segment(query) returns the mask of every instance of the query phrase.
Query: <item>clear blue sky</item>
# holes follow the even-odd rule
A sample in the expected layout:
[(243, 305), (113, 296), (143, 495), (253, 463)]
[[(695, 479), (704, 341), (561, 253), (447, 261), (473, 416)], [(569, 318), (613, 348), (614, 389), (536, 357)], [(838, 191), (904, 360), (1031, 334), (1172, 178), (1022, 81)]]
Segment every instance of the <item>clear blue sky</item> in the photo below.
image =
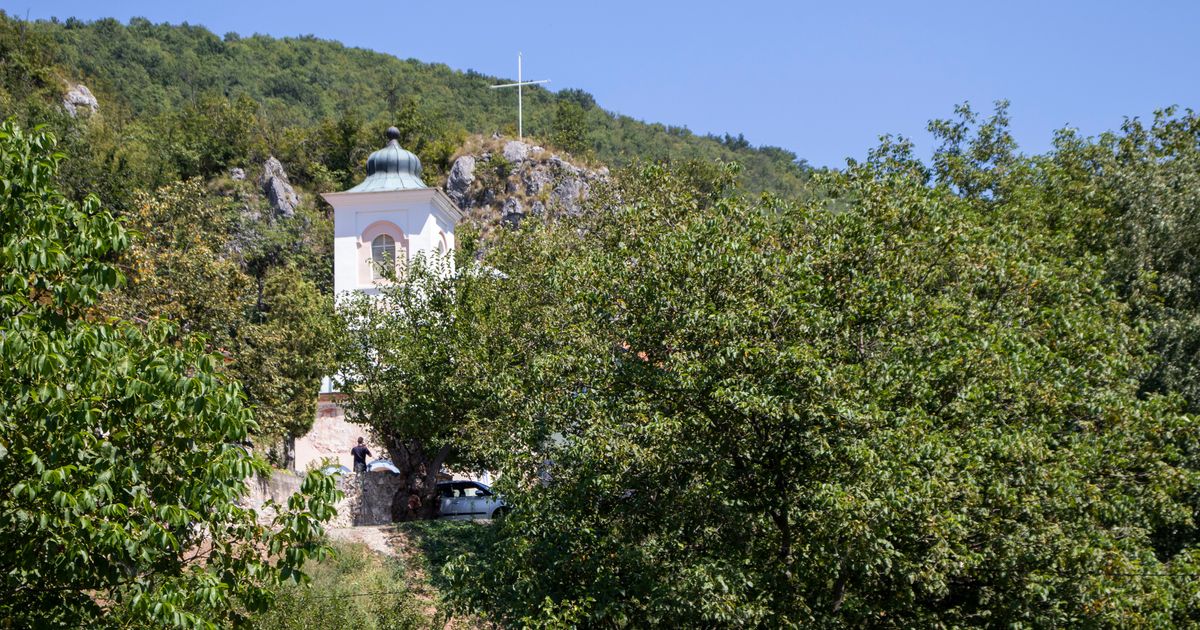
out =
[(526, 78), (552, 78), (551, 89), (580, 88), (592, 93), (603, 107), (644, 120), (686, 126), (698, 133), (743, 133), (751, 143), (784, 146), (816, 165), (842, 166), (846, 157), (863, 157), (881, 133), (898, 133), (913, 137), (924, 155), (931, 147), (924, 129), (927, 119), (950, 115), (954, 104), (969, 100), (978, 110), (1003, 97), (1011, 100), (1014, 133), (1025, 152), (1046, 150), (1054, 129), (1070, 124), (1090, 135), (1120, 126), (1124, 116), (1150, 116), (1154, 109), (1171, 104), (1200, 108), (1200, 2), (1051, 2), (883, 2), (656, 2), (650, 1), (403, 2), (300, 0), (285, 3), (255, 0), (197, 2), (61, 0), (0, 0), (0, 8), (18, 17), (145, 18), (158, 22), (201, 24), (220, 35), (230, 31), (286, 36), (310, 34), (352, 45), (501, 76), (514, 76), (517, 50), (525, 52)]

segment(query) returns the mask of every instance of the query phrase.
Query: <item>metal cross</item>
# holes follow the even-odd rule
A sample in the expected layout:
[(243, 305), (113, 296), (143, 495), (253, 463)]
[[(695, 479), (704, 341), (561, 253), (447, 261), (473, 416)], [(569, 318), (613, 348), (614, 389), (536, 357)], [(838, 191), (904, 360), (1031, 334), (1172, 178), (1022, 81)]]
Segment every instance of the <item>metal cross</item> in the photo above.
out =
[(549, 80), (522, 81), (522, 56), (520, 52), (518, 54), (518, 81), (514, 83), (510, 83), (490, 86), (491, 89), (513, 87), (517, 87), (518, 99), (518, 131), (519, 139), (523, 139), (523, 116), (522, 93), (522, 86), (527, 85), (549, 83)]

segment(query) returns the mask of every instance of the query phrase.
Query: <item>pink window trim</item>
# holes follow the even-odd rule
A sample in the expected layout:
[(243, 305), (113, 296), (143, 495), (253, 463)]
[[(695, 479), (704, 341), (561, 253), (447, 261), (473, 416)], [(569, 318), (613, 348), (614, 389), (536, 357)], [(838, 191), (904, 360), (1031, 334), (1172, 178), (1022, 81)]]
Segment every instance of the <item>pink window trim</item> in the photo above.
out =
[(359, 264), (358, 278), (360, 285), (371, 285), (376, 281), (372, 279), (371, 244), (377, 236), (386, 234), (394, 239), (396, 244), (396, 256), (398, 265), (407, 262), (409, 247), (408, 239), (404, 232), (395, 223), (385, 220), (381, 220), (372, 223), (363, 231), (358, 240)]

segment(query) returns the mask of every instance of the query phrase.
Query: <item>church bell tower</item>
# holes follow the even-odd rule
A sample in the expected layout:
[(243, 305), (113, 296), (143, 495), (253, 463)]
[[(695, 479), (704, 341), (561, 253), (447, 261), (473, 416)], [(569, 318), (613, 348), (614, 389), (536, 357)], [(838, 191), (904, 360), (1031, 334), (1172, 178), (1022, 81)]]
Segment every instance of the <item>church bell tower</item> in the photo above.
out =
[(393, 126), (387, 130), (388, 144), (368, 157), (366, 178), (350, 190), (322, 195), (334, 209), (334, 292), (338, 297), (352, 290), (374, 293), (388, 266), (401, 267), (414, 257), (423, 253), (447, 254), (455, 248), (454, 228), (463, 216), (454, 202), (440, 189), (428, 187), (421, 178), (421, 164), (417, 156), (399, 146), (400, 131)]
[[(400, 132), (394, 127), (387, 129), (388, 144), (368, 157), (366, 179), (349, 190), (322, 195), (334, 209), (334, 290), (336, 299), (355, 292), (376, 294), (389, 266), (398, 270), (414, 257), (424, 254), (449, 254), (456, 246), (454, 230), (463, 215), (453, 201), (440, 189), (428, 187), (421, 178), (421, 165), (417, 156), (399, 146)], [(349, 453), (350, 446), (364, 433), (363, 427), (348, 422), (342, 405), (343, 395), (335, 390), (333, 379), (327, 377), (322, 381), (314, 424), (309, 433), (296, 439), (294, 467), (301, 471), (311, 464), (334, 458), (349, 468), (352, 464)], [(380, 445), (369, 444), (373, 451), (382, 452)]]

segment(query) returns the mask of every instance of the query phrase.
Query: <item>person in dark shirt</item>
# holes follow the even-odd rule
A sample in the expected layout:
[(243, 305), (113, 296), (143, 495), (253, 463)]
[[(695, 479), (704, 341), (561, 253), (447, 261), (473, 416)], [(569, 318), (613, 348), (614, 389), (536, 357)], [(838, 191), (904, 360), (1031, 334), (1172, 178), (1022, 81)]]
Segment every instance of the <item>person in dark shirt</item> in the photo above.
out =
[(352, 448), (351, 452), (354, 462), (354, 471), (357, 473), (362, 473), (366, 471), (366, 458), (372, 455), (370, 451), (364, 444), (364, 438), (359, 437), (357, 445)]

